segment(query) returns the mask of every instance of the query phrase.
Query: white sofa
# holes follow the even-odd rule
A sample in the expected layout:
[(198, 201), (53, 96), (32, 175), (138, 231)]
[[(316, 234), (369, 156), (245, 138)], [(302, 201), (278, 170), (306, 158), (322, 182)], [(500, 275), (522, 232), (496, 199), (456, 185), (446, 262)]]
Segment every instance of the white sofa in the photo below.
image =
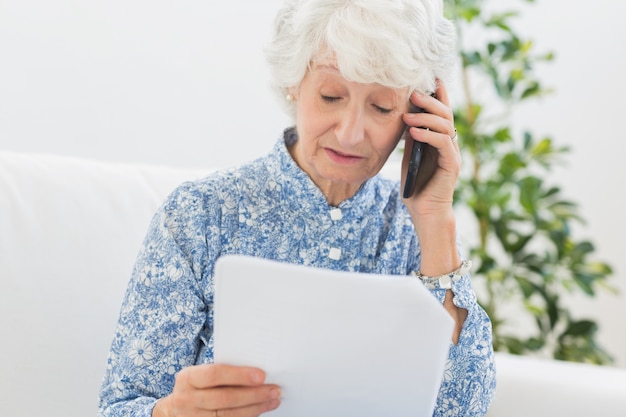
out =
[[(209, 170), (203, 172), (162, 167), (104, 163), (66, 157), (0, 152), (0, 416), (27, 417), (42, 415), (49, 417), (84, 417), (96, 415), (97, 395), (122, 296), (136, 255), (152, 214), (169, 191), (182, 181), (203, 175)], [(604, 416), (626, 416), (626, 370), (580, 365), (498, 354), (497, 358), (498, 370), (498, 390), (489, 415), (512, 417), (595, 416), (601, 409)]]

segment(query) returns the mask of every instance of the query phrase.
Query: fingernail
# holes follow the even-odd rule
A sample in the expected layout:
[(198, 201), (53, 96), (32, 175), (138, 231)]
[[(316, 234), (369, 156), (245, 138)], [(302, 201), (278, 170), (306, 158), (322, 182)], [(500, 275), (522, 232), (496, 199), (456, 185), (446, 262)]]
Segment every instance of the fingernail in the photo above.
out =
[(263, 383), (264, 379), (264, 376), (262, 372), (253, 372), (251, 376), (252, 380), (252, 382), (256, 384), (260, 384)]
[(270, 392), (270, 398), (275, 399), (279, 399), (281, 396), (281, 392), (279, 388), (273, 388)]
[(272, 410), (277, 408), (280, 404), (280, 400), (271, 400), (271, 401), (267, 403), (268, 410)]

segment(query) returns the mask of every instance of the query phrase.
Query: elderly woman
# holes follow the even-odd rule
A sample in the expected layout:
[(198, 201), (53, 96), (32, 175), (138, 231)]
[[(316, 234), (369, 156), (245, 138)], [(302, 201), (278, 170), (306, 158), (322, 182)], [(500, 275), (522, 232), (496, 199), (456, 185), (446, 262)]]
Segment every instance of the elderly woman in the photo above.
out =
[[(213, 276), (215, 261), (224, 254), (242, 254), (323, 268), (381, 274), (414, 275), (433, 283), (438, 276), (452, 276), (451, 286), (432, 285), (432, 291), (456, 322), (434, 416), (484, 416), (495, 386), (490, 320), (476, 302), (466, 268), (458, 252), (452, 198), (461, 162), (447, 91), (441, 80), (454, 61), (454, 29), (442, 16), (442, 0), (289, 0), (277, 16), (275, 34), (267, 52), (276, 87), (296, 126), (287, 130), (268, 155), (236, 169), (216, 173), (205, 179), (181, 185), (174, 191), (154, 217), (126, 292), (100, 396), (100, 416), (178, 416), (239, 417), (256, 416), (280, 406), (280, 386), (265, 383), (265, 373), (261, 369), (213, 364)], [(422, 191), (406, 199), (399, 193), (402, 180), (390, 181), (377, 175), (406, 132), (405, 139), (429, 144), (438, 156), (435, 173)], [(409, 113), (410, 102), (425, 112)]]

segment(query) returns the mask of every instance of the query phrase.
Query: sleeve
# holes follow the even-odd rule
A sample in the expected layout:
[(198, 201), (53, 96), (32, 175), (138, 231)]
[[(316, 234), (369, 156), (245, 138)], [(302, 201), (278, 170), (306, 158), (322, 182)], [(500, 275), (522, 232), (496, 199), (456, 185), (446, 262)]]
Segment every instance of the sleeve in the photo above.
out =
[[(496, 374), (492, 338), (492, 330), (491, 321), (482, 307), (478, 304), (476, 295), (472, 287), (470, 274), (466, 273), (456, 281), (452, 280), (450, 289), (454, 295), (453, 302), (457, 307), (467, 309), (468, 313), (462, 328), (457, 345), (451, 343), (442, 381), (434, 412), (434, 417), (477, 417), (485, 415), (491, 403), (496, 387)], [(430, 289), (431, 293), (443, 304), (447, 288), (442, 288), (437, 285)], [(418, 271), (420, 266), (420, 255), (409, 265), (410, 271)], [(461, 244), (457, 238), (457, 245), (460, 255), (462, 255)], [(419, 243), (416, 243), (418, 255), (420, 252)]]
[(194, 186), (189, 184), (178, 187), (154, 216), (134, 268), (122, 305), (108, 360), (99, 398), (99, 417), (131, 416), (136, 417), (150, 417), (156, 400), (171, 393), (177, 371), (196, 362), (206, 334), (210, 334), (213, 330), (208, 328), (211, 298), (210, 294), (213, 260), (219, 252), (219, 205), (211, 212), (203, 194)]
[[(453, 282), (451, 290), (454, 295), (453, 302), (458, 307), (467, 309), (468, 313), (457, 344), (451, 344), (434, 413), (434, 417), (453, 416), (476, 417), (486, 415), (494, 393), (496, 381), (492, 342), (492, 331), (490, 319), (482, 308), (477, 302), (476, 296), (471, 286), (470, 277), (467, 273), (460, 280)], [(443, 302), (446, 290), (437, 288), (431, 290), (438, 299)]]

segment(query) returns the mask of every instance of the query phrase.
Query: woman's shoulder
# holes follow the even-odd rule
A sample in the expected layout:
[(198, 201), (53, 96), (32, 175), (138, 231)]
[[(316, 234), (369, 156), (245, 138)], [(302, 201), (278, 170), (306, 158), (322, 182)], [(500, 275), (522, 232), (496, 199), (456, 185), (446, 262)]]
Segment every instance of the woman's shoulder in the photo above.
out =
[[(190, 206), (206, 206), (216, 203), (223, 204), (234, 200), (237, 196), (241, 194), (242, 188), (250, 188), (251, 184), (258, 183), (260, 178), (267, 176), (268, 166), (267, 160), (269, 156), (265, 156), (239, 166), (217, 170), (201, 178), (186, 181), (181, 183), (170, 193), (165, 202), (166, 206), (186, 209)], [(226, 204), (226, 208), (230, 205)]]
[(370, 181), (371, 185), (370, 185), (377, 201), (383, 202), (396, 201), (401, 201), (400, 196), (400, 184), (399, 180), (391, 179), (380, 174), (373, 177)]
[(188, 200), (192, 200), (209, 198), (223, 190), (227, 190), (233, 187), (235, 183), (235, 177), (233, 169), (215, 171), (203, 177), (185, 181), (175, 187), (166, 200), (166, 202), (173, 203), (177, 202), (181, 203)]

